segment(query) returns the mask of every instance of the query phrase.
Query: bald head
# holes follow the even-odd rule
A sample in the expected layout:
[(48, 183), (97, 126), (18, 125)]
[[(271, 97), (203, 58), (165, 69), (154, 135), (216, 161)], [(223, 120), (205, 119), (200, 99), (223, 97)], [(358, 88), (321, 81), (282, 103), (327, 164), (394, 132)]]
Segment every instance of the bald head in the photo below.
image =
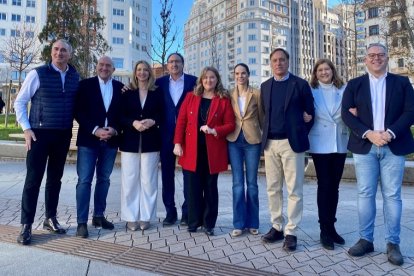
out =
[(97, 74), (105, 83), (109, 80), (110, 80), (112, 75), (115, 70), (115, 68), (113, 62), (111, 58), (107, 56), (102, 56), (98, 61), (96, 71), (97, 69)]

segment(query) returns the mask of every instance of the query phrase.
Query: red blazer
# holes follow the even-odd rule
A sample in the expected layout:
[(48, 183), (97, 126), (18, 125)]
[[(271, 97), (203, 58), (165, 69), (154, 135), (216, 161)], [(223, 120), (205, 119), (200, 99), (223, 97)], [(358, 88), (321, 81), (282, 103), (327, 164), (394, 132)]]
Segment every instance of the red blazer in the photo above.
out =
[[(206, 139), (207, 151), (210, 174), (215, 174), (228, 169), (228, 160), (226, 136), (230, 133), (234, 131), (235, 125), (235, 118), (231, 103), (229, 98), (221, 98), (218, 96), (213, 96), (207, 120), (207, 124), (210, 128), (214, 128), (217, 132), (217, 136), (206, 134)], [(198, 121), (198, 116), (201, 100), (201, 96), (197, 96), (192, 93), (188, 93), (180, 109), (175, 130), (174, 144), (181, 144), (183, 150), (183, 154), (179, 159), (179, 164), (186, 170), (196, 172), (197, 156), (197, 139), (199, 130)]]

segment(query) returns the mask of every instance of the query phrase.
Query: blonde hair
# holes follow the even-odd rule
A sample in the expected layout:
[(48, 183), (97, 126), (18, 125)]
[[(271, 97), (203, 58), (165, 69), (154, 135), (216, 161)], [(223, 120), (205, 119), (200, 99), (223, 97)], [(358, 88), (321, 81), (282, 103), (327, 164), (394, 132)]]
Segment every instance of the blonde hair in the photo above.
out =
[(193, 93), (197, 96), (201, 96), (204, 92), (204, 88), (202, 82), (203, 78), (205, 77), (207, 72), (210, 71), (214, 73), (217, 79), (217, 83), (215, 89), (215, 95), (217, 95), (221, 98), (229, 96), (228, 91), (224, 88), (222, 83), (221, 78), (217, 69), (211, 66), (207, 66), (202, 70), (198, 79), (197, 80), (196, 86)]
[(148, 84), (148, 90), (154, 90), (158, 87), (155, 84), (155, 77), (152, 69), (150, 65), (147, 61), (142, 60), (138, 60), (134, 67), (131, 84), (129, 85), (134, 89), (138, 89), (138, 80), (136, 76), (136, 72), (137, 68), (140, 64), (144, 64), (147, 68), (149, 73)]

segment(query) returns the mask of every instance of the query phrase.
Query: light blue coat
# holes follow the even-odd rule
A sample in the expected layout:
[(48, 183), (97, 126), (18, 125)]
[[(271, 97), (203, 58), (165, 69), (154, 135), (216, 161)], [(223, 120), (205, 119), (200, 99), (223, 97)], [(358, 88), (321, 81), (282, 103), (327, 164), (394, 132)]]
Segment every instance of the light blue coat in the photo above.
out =
[(311, 90), (314, 98), (315, 114), (315, 119), (314, 124), (309, 134), (310, 149), (309, 153), (318, 153), (322, 154), (327, 153), (347, 153), (347, 146), (349, 135), (348, 127), (343, 123), (341, 116), (341, 103), (343, 94), (345, 89), (345, 85), (339, 89), (332, 85), (332, 93), (335, 93), (333, 103), (327, 106), (322, 90), (320, 87)]

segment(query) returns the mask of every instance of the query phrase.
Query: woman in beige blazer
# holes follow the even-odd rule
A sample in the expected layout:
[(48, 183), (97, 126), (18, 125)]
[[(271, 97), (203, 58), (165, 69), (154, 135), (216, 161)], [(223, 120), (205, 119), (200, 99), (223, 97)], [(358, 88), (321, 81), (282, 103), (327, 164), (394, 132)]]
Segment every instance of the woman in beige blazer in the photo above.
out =
[[(243, 63), (238, 63), (234, 69), (234, 74), (236, 85), (231, 95), (231, 101), (235, 116), (235, 120), (236, 126), (234, 131), (227, 136), (230, 161), (233, 178), (233, 223), (234, 229), (231, 234), (234, 237), (242, 235), (244, 229), (248, 229), (251, 234), (257, 235), (259, 226), (259, 207), (257, 177), (258, 168), (260, 156), (261, 130), (261, 124), (263, 116), (262, 109), (260, 105), (260, 91), (249, 86), (249, 77), (250, 73), (247, 65)], [(246, 177), (244, 173), (244, 165), (246, 169)], [(246, 190), (245, 187), (245, 177), (246, 179)]]

